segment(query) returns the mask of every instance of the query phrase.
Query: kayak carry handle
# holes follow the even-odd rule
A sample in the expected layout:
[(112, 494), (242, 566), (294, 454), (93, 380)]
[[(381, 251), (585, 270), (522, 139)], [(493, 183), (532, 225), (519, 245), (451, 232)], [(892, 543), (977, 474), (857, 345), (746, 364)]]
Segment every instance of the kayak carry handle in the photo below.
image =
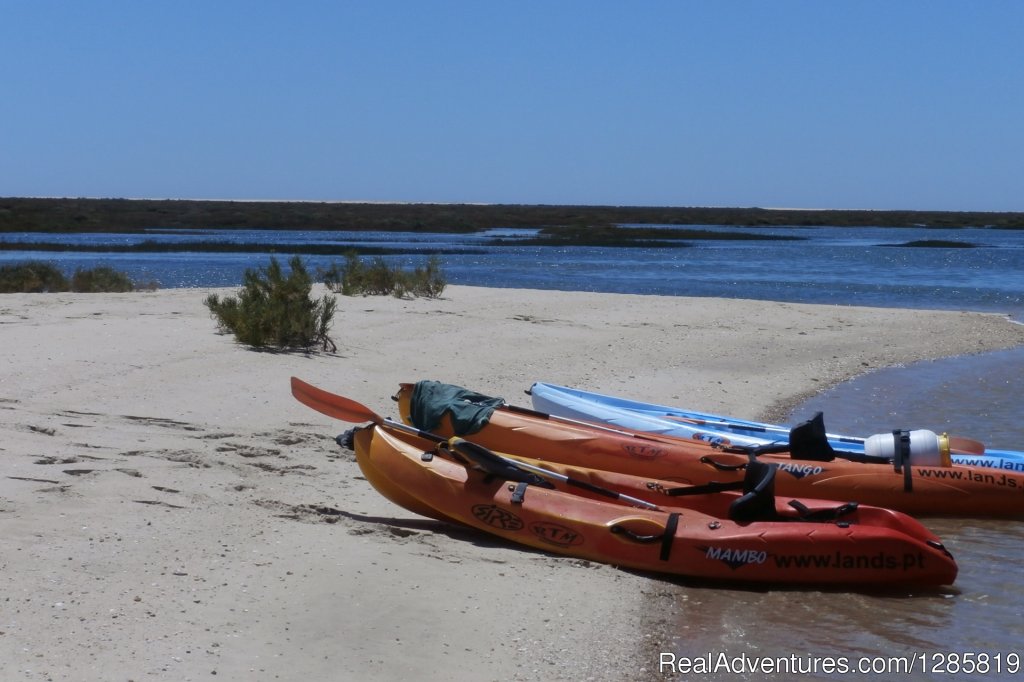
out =
[(704, 464), (708, 464), (720, 471), (738, 471), (746, 468), (747, 463), (737, 464), (726, 464), (716, 461), (712, 458), (706, 455), (701, 457), (699, 461)]
[(641, 544), (648, 544), (661, 543), (661, 551), (659, 557), (660, 561), (668, 561), (673, 541), (677, 532), (680, 513), (674, 512), (669, 514), (664, 528), (660, 534), (643, 535), (630, 530), (618, 523), (612, 525), (609, 529), (613, 534), (620, 535), (634, 542)]
[(627, 538), (635, 542), (642, 544), (649, 544), (660, 541), (664, 535), (664, 531), (661, 533), (650, 535), (643, 535), (630, 530), (621, 525), (615, 524), (610, 527), (610, 531), (614, 534), (622, 535)]

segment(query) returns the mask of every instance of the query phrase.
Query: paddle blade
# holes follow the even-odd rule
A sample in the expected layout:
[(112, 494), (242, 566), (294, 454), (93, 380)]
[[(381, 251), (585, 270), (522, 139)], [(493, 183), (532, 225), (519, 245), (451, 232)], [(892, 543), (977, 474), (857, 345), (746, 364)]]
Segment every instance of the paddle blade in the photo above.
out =
[(967, 438), (954, 436), (949, 436), (950, 449), (952, 453), (982, 455), (985, 455), (985, 447), (983, 443), (979, 441)]
[(318, 388), (295, 377), (291, 377), (291, 388), (293, 396), (301, 403), (323, 414), (337, 419), (354, 423), (372, 422), (381, 424), (385, 419), (357, 401), (339, 396)]

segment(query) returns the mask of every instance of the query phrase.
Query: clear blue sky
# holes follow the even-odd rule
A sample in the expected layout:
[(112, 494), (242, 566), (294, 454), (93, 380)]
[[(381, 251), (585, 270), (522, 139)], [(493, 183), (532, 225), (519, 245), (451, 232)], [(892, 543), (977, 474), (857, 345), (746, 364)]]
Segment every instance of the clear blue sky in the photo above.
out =
[(137, 0), (107, 1), (0, 0), (0, 196), (58, 196), (849, 208), (1024, 211), (1024, 1), (716, 1), (380, 1)]

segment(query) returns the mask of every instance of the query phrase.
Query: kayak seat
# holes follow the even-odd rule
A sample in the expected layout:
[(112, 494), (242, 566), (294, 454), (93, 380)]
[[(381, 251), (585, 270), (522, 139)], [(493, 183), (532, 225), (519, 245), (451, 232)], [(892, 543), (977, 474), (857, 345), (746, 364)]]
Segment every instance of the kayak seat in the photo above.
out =
[(819, 411), (810, 419), (792, 428), (790, 432), (789, 443), (789, 451), (792, 459), (816, 461), (833, 461), (836, 457), (836, 453), (828, 441), (823, 418), (823, 413)]
[(747, 465), (743, 486), (744, 494), (731, 503), (729, 509), (729, 518), (739, 523), (744, 523), (761, 520), (772, 520), (778, 517), (775, 506), (774, 484), (777, 467), (771, 464), (761, 462), (751, 458)]

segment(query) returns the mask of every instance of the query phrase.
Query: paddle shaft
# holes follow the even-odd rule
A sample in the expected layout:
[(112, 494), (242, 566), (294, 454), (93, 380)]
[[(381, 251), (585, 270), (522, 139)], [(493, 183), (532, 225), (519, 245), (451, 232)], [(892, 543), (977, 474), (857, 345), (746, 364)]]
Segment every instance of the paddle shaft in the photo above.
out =
[(583, 427), (638, 439), (656, 442), (671, 442), (664, 437), (660, 437), (656, 434), (649, 434), (619, 429), (597, 422), (581, 420), (560, 416), (514, 405), (506, 404), (498, 409), (505, 409), (511, 412), (532, 416), (544, 419)]
[[(292, 376), (291, 383), (293, 396), (300, 402), (321, 413), (341, 420), (357, 423), (368, 421), (412, 434), (439, 444), (448, 442), (447, 438), (383, 417), (355, 401), (325, 391)], [(653, 503), (564, 475), (541, 467), (493, 453), (495, 457), (509, 464), (558, 481), (647, 509), (660, 510)]]

